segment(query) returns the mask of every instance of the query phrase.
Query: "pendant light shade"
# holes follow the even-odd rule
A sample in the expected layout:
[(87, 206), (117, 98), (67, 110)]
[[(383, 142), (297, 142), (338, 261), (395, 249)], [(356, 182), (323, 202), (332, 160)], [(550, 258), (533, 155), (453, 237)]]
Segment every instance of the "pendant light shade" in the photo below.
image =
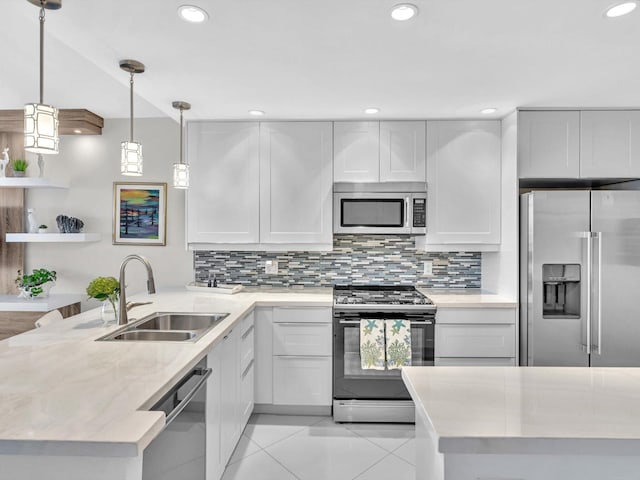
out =
[(122, 60), (119, 64), (121, 69), (130, 73), (130, 140), (121, 142), (121, 174), (127, 176), (142, 176), (143, 172), (143, 163), (142, 146), (139, 142), (134, 142), (133, 127), (134, 118), (133, 99), (133, 89), (134, 83), (133, 78), (135, 73), (143, 73), (145, 69), (144, 65), (137, 60)]
[(43, 103), (44, 80), (44, 33), (45, 9), (59, 9), (61, 5), (60, 1), (42, 0), (37, 1), (33, 0), (29, 0), (29, 2), (40, 6), (39, 23), (40, 21), (40, 62), (39, 66), (40, 72), (40, 98), (39, 103), (34, 103), (26, 104), (24, 108), (24, 143), (25, 151), (40, 154), (57, 154), (59, 142), (58, 133), (58, 112), (57, 108)]
[(183, 111), (192, 108), (189, 103), (181, 101), (174, 101), (172, 104), (173, 107), (180, 110), (180, 162), (173, 165), (173, 187), (179, 189), (187, 189), (189, 186), (189, 165), (183, 162)]

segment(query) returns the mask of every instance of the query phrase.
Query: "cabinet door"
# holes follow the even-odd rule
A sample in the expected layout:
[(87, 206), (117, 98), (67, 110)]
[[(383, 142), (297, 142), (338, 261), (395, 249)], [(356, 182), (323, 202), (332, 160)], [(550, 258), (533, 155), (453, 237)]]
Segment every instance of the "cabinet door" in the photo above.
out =
[(329, 356), (332, 352), (332, 325), (329, 323), (316, 324), (312, 323), (273, 323), (273, 351), (274, 355), (286, 355)]
[(261, 203), (260, 220), (260, 231), (261, 243), (307, 243), (332, 245), (332, 127), (330, 122), (269, 122), (261, 124), (260, 145), (261, 171), (260, 194)]
[(291, 356), (275, 356), (274, 361), (274, 375), (273, 379), (274, 389), (274, 405), (318, 405), (327, 406), (331, 405), (332, 393), (332, 379), (331, 374), (332, 360), (330, 356), (319, 357)]
[(425, 161), (425, 121), (382, 121), (380, 125), (380, 182), (387, 182), (405, 181), (412, 182), (426, 182)]
[(190, 187), (187, 191), (187, 243), (259, 243), (259, 152), (258, 148), (259, 124), (244, 122), (225, 123), (221, 122), (194, 122), (187, 125), (187, 147), (186, 154), (190, 167)]
[(379, 182), (379, 165), (380, 161), (379, 154), (380, 128), (379, 122), (334, 122), (334, 182)]
[(226, 465), (240, 437), (241, 432), (240, 425), (239, 382), (240, 377), (238, 357), (239, 341), (239, 336), (235, 330), (233, 330), (225, 336), (223, 341), (220, 345), (221, 363), (221, 423), (220, 427), (221, 447), (221, 458), (223, 465)]
[(217, 347), (207, 356), (207, 367), (212, 369), (212, 374), (207, 381), (206, 420), (206, 480), (217, 480), (221, 477), (225, 466), (221, 458), (220, 443), (221, 439), (220, 434), (220, 430), (222, 418), (221, 405), (221, 395), (222, 389), (221, 380), (221, 357), (220, 352), (221, 348)]
[(580, 111), (521, 111), (518, 117), (518, 162), (519, 178), (531, 179), (538, 178), (557, 178), (574, 179), (579, 177), (580, 171)]
[(427, 225), (426, 244), (500, 244), (501, 196), (501, 132), (500, 121), (429, 121), (427, 125), (427, 174), (428, 178)]
[(515, 325), (437, 325), (435, 337), (435, 357), (515, 357)]
[(272, 320), (273, 316), (273, 308), (257, 308), (255, 311), (255, 351), (254, 355), (255, 361), (255, 403), (262, 404), (273, 404), (273, 344), (272, 340), (273, 334)]
[(581, 116), (580, 145), (580, 177), (585, 178), (640, 178), (640, 111), (582, 111)]
[(240, 431), (243, 431), (253, 411), (254, 405), (254, 361), (252, 360), (248, 367), (242, 373), (240, 381), (240, 414), (241, 420)]

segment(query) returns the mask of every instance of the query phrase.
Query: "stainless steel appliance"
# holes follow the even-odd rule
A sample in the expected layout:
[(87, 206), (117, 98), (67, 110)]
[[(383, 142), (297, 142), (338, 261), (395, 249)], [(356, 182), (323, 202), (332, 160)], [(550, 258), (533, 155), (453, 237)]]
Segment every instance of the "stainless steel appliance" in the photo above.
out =
[(362, 369), (360, 355), (360, 320), (365, 319), (402, 319), (411, 321), (411, 365), (431, 367), (434, 363), (434, 329), (436, 308), (430, 300), (411, 286), (335, 286), (334, 291), (333, 324), (334, 343), (333, 348), (333, 417), (336, 422), (414, 422), (414, 405), (400, 375), (400, 370), (376, 370)]
[[(366, 184), (359, 186), (340, 184), (336, 184), (334, 190), (334, 233), (345, 234), (401, 234), (426, 235), (426, 184), (393, 185), (389, 186), (373, 184)], [(398, 189), (389, 191), (389, 187)]]
[(640, 366), (640, 327), (637, 298), (640, 292), (640, 191), (603, 190), (587, 191), (570, 191), (557, 190), (530, 192), (521, 196), (521, 247), (520, 254), (521, 342), (520, 357), (521, 365), (554, 366)]
[(203, 360), (182, 379), (150, 409), (164, 411), (166, 415), (166, 425), (163, 431), (148, 445), (143, 454), (143, 480), (166, 478), (178, 478), (182, 480), (204, 480), (206, 476), (206, 415), (206, 382), (212, 371), (206, 368), (206, 360)]

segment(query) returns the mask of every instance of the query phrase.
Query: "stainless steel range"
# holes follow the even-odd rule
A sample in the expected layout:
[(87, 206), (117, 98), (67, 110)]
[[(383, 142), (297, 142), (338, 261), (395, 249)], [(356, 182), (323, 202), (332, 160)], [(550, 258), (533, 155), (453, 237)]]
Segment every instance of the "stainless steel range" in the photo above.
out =
[(410, 352), (407, 356), (405, 365), (430, 366), (434, 365), (434, 329), (436, 308), (430, 299), (411, 286), (335, 286), (334, 291), (333, 324), (334, 343), (333, 348), (334, 361), (333, 370), (333, 415), (336, 422), (414, 422), (414, 405), (400, 375), (400, 369), (389, 367), (389, 358), (382, 358), (376, 366), (369, 368), (363, 361), (361, 353), (361, 329), (368, 324), (377, 325), (381, 333), (377, 340), (383, 344), (388, 341), (385, 329), (397, 323), (411, 331), (404, 338), (410, 345)]

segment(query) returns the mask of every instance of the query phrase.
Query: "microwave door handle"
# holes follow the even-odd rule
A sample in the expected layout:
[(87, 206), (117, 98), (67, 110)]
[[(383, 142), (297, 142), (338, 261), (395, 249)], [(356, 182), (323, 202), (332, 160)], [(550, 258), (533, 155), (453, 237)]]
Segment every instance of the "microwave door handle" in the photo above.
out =
[(409, 226), (409, 197), (405, 197), (405, 228), (408, 228)]

